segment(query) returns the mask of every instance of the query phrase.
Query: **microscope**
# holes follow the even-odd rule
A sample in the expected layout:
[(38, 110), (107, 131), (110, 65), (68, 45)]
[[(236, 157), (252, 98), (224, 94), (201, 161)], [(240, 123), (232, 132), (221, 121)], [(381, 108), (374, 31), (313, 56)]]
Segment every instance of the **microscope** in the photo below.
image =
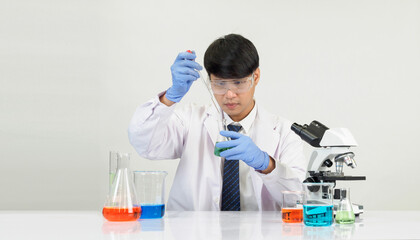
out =
[[(311, 155), (308, 167), (307, 178), (303, 182), (331, 182), (335, 185), (338, 180), (350, 181), (359, 180), (366, 180), (365, 176), (345, 176), (343, 170), (344, 165), (353, 168), (357, 167), (354, 158), (354, 153), (350, 151), (351, 146), (356, 148), (357, 144), (354, 138), (348, 129), (344, 128), (336, 128), (330, 129), (318, 121), (312, 121), (309, 125), (305, 124), (303, 126), (295, 123), (290, 128), (307, 143), (316, 148)], [(363, 206), (361, 205), (352, 203), (353, 210), (356, 216), (363, 213)], [(334, 191), (334, 208), (336, 211), (339, 200), (338, 191)], [(331, 167), (335, 164), (335, 171), (331, 171)]]

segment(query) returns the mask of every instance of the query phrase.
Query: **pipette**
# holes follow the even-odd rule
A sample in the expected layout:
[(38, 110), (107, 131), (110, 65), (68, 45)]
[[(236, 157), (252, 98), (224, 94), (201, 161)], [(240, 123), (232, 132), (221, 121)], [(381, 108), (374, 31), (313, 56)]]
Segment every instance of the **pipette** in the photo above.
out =
[[(214, 96), (209, 86), (206, 82), (202, 75), (201, 71), (197, 70), (196, 70), (199, 74), (200, 78), (208, 91), (210, 95), (210, 97), (212, 101), (213, 105), (218, 112), (220, 115), (221, 113), (214, 99)], [(187, 52), (192, 53), (194, 53), (190, 50), (187, 50)]]
[[(210, 97), (212, 101), (213, 105), (220, 115), (221, 117), (223, 130), (226, 131), (227, 131), (227, 127), (226, 120), (224, 117), (223, 112), (219, 110), (218, 106), (215, 101), (214, 96), (211, 89), (210, 88), (209, 84), (207, 84), (207, 83), (203, 77), (201, 71), (197, 70), (196, 71), (198, 72), (201, 79), (203, 83), (208, 91), (210, 95)], [(192, 53), (194, 53), (190, 50), (187, 50), (187, 52)], [(232, 139), (228, 137), (227, 139), (230, 140)]]

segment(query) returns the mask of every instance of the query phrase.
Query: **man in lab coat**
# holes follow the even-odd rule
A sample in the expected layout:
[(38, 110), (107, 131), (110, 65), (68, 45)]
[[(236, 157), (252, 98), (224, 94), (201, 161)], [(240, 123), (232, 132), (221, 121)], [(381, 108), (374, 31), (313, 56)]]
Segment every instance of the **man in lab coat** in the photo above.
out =
[[(258, 106), (253, 96), (260, 79), (259, 58), (256, 48), (248, 39), (236, 34), (229, 34), (214, 41), (207, 49), (204, 58), (204, 65), (209, 76), (212, 91), (218, 104), (218, 110), (213, 106), (197, 106), (192, 104), (181, 109), (175, 108), (177, 104), (188, 91), (195, 80), (199, 78), (198, 70), (203, 68), (195, 61), (196, 53), (184, 52), (179, 54), (171, 68), (172, 76), (172, 86), (149, 101), (138, 107), (130, 123), (128, 131), (130, 141), (140, 156), (149, 159), (180, 159), (167, 206), (167, 210), (221, 210), (225, 211), (252, 210), (262, 211), (271, 210), (280, 210), (282, 202), (282, 190), (301, 190), (306, 168), (306, 162), (303, 155), (301, 139), (290, 130), (291, 122), (266, 112), (262, 107)], [(219, 157), (214, 154), (215, 146), (228, 149), (221, 152)], [(222, 115), (230, 131), (221, 131)], [(217, 142), (223, 136), (231, 140)]]

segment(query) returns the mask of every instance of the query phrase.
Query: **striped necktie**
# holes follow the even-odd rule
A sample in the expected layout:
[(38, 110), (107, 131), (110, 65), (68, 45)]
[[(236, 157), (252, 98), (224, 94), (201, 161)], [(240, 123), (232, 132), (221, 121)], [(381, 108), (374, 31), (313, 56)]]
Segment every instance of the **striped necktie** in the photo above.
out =
[[(240, 211), (240, 197), (239, 174), (239, 160), (225, 160), (224, 165), (223, 177), (222, 200), (221, 211)], [(237, 132), (241, 130), (242, 126), (239, 126), (230, 124), (228, 126), (228, 130)]]

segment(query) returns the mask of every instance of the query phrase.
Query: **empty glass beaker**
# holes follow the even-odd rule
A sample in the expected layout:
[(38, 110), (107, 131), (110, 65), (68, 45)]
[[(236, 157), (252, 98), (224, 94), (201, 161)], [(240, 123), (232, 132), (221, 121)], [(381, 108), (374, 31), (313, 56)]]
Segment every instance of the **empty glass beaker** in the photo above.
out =
[(282, 191), (283, 198), (282, 213), (282, 218), (283, 222), (290, 223), (298, 223), (302, 222), (303, 218), (303, 198), (304, 192), (300, 191)]
[(303, 183), (305, 195), (304, 196), (303, 206), (304, 220), (305, 225), (310, 226), (330, 226), (333, 222), (333, 194), (332, 196), (333, 183)]
[(118, 153), (117, 156), (117, 169), (108, 195), (103, 210), (103, 215), (107, 220), (112, 221), (134, 221), (139, 218), (141, 213), (141, 209), (138, 203), (135, 191), (132, 177), (132, 173), (129, 168), (130, 159), (130, 155), (127, 153), (122, 154)]
[(350, 189), (348, 188), (342, 188), (340, 189), (336, 189), (334, 190), (339, 191), (340, 196), (340, 200), (336, 214), (336, 215), (335, 219), (337, 223), (342, 224), (351, 224), (355, 222), (355, 215), (353, 211), (351, 202), (350, 201)]
[(165, 210), (165, 177), (167, 176), (167, 172), (163, 171), (134, 171), (134, 177), (135, 187), (139, 201), (142, 210), (141, 219), (156, 218), (160, 218), (164, 216)]

